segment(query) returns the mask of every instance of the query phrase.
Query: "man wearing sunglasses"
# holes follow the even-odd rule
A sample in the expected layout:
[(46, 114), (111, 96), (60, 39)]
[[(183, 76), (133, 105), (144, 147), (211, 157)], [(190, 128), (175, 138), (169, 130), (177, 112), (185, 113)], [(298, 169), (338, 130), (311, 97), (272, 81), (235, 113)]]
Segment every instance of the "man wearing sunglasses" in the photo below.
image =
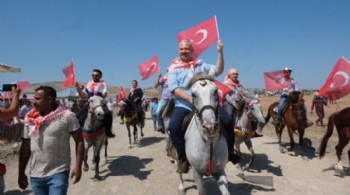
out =
[[(107, 89), (107, 85), (105, 81), (101, 79), (102, 77), (102, 71), (98, 69), (93, 69), (92, 74), (92, 80), (90, 80), (87, 84), (85, 88), (81, 89), (79, 83), (76, 84), (76, 86), (79, 96), (83, 98), (86, 97), (90, 97), (94, 95), (100, 96), (101, 97), (106, 98), (108, 93)], [(112, 138), (116, 137), (115, 136), (112, 132), (112, 114), (109, 110), (105, 103), (104, 107), (105, 115), (105, 128), (106, 136)]]

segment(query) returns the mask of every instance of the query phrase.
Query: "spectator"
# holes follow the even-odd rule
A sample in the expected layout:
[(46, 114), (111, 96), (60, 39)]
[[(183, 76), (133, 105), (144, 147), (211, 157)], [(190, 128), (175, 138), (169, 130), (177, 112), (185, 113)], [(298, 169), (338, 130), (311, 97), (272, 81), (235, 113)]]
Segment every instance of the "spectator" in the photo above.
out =
[(154, 97), (152, 100), (151, 107), (151, 111), (153, 122), (154, 131), (158, 131), (157, 124), (157, 120), (158, 122), (157, 117), (158, 102), (158, 98)]

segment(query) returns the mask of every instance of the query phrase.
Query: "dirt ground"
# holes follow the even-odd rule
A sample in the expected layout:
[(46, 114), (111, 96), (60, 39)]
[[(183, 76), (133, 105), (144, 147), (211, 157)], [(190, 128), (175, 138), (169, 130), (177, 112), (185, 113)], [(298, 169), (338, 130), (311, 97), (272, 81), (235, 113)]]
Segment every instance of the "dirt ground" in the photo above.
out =
[[(281, 153), (278, 148), (277, 139), (272, 125), (268, 124), (263, 131), (264, 137), (252, 139), (256, 156), (256, 160), (250, 171), (246, 172), (243, 178), (237, 176), (237, 168), (229, 162), (226, 167), (226, 172), (229, 183), (229, 191), (233, 194), (240, 194), (244, 195), (253, 194), (318, 194), (331, 194), (344, 195), (350, 194), (349, 173), (342, 175), (334, 172), (332, 165), (336, 163), (336, 157), (334, 148), (338, 140), (336, 131), (332, 136), (328, 143), (326, 156), (321, 161), (318, 157), (318, 149), (320, 141), (326, 131), (326, 127), (312, 126), (306, 130), (304, 141), (306, 145), (304, 157), (291, 153)], [(129, 150), (126, 127), (119, 124), (119, 118), (115, 116), (113, 129), (117, 138), (109, 139), (108, 154), (107, 162), (102, 164), (100, 169), (102, 180), (93, 180), (93, 171), (84, 172), (81, 181), (74, 185), (70, 184), (68, 194), (72, 195), (83, 194), (91, 195), (96, 194), (131, 194), (135, 195), (148, 194), (160, 195), (169, 194), (177, 194), (177, 188), (179, 183), (175, 165), (171, 163), (165, 152), (165, 135), (153, 130), (150, 114), (147, 114), (146, 126), (144, 130), (145, 136), (141, 139), (140, 143)], [(32, 194), (30, 187), (23, 191), (19, 189), (17, 184), (18, 162), (18, 154), (13, 155), (13, 144), (1, 145), (1, 161), (7, 165), (7, 172), (5, 176), (6, 194), (11, 195), (23, 195)], [(336, 104), (326, 107), (326, 116), (349, 105), (350, 98), (345, 98)], [(185, 175), (185, 185), (187, 189), (187, 194), (198, 194), (191, 173)], [(209, 194), (219, 194), (218, 188), (213, 178), (207, 177), (205, 181), (205, 186)], [(261, 102), (265, 115), (268, 106), (279, 97), (262, 97)], [(346, 152), (350, 149), (348, 145), (343, 152), (343, 164), (349, 172), (349, 163)], [(249, 156), (246, 146), (241, 145), (245, 163)], [(282, 140), (286, 146), (290, 141), (285, 130)], [(312, 97), (305, 97), (309, 113), (311, 106)], [(316, 114), (308, 115), (309, 119), (315, 122)], [(90, 151), (90, 164), (91, 162), (91, 149)], [(72, 154), (75, 151), (72, 146)], [(299, 149), (298, 144), (295, 151)]]

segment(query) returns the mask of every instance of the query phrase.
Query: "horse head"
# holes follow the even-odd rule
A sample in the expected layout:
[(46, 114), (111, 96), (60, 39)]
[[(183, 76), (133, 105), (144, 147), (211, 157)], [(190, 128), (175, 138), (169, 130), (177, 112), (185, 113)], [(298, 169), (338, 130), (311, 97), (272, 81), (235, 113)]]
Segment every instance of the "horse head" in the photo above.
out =
[(89, 112), (90, 113), (94, 114), (97, 118), (97, 119), (102, 120), (104, 118), (104, 114), (105, 114), (103, 109), (104, 103), (105, 100), (102, 97), (98, 96), (91, 96), (88, 100), (89, 110), (88, 108)]
[(207, 75), (201, 74), (196, 74), (191, 80), (189, 84), (190, 90), (192, 94), (194, 110), (197, 117), (198, 117), (204, 132), (205, 137), (215, 137), (219, 135), (219, 130), (218, 126), (219, 122), (218, 112), (219, 108), (218, 97), (218, 91), (213, 77)]
[(266, 122), (262, 112), (262, 107), (260, 103), (260, 100), (256, 98), (254, 98), (247, 101), (245, 108), (247, 111), (248, 117), (252, 118), (250, 119), (252, 120), (256, 120), (258, 123), (258, 131), (261, 132)]

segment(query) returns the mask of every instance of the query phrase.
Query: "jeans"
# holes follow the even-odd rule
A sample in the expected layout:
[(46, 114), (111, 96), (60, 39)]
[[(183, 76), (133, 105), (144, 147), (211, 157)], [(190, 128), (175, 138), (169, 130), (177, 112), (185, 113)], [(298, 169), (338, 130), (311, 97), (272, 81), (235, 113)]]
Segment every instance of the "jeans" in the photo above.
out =
[(35, 195), (66, 195), (68, 189), (69, 171), (66, 171), (59, 173), (51, 176), (40, 178), (31, 177), (30, 180), (31, 180), (32, 190)]
[(171, 117), (170, 120), (169, 126), (170, 136), (174, 145), (175, 145), (177, 151), (178, 159), (180, 159), (185, 156), (185, 146), (184, 131), (182, 131), (182, 123), (187, 114), (189, 114), (191, 111), (185, 108), (181, 107), (175, 107)]
[(169, 101), (169, 99), (161, 99), (158, 103), (158, 107), (156, 112), (157, 112), (158, 128), (158, 130), (163, 129), (164, 129), (164, 122), (162, 116), (166, 106)]
[(288, 100), (288, 96), (284, 95), (281, 95), (280, 100), (278, 105), (277, 120), (279, 122), (281, 122), (282, 115), (283, 109), (285, 106)]
[(152, 117), (154, 130), (155, 131), (159, 130), (157, 128), (157, 115), (153, 115), (152, 113)]

